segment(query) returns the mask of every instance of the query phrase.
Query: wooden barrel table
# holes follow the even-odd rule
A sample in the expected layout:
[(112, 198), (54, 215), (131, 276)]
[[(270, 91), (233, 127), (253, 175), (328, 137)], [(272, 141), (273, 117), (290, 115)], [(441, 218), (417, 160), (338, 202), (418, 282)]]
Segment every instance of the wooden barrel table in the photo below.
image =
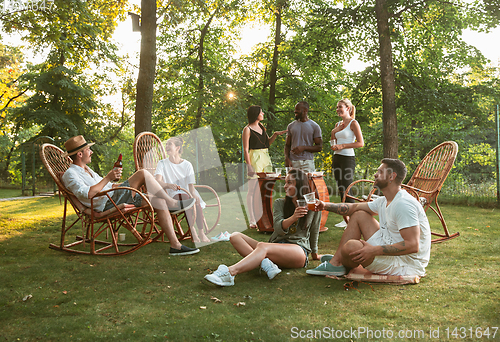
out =
[[(260, 232), (273, 232), (273, 214), (272, 209), (274, 188), (276, 180), (283, 180), (286, 178), (280, 175), (278, 176), (273, 173), (258, 173), (259, 176), (258, 181), (258, 187), (260, 191), (260, 196), (254, 196), (253, 200), (254, 202), (254, 208), (262, 207), (262, 215), (257, 222), (258, 230)], [(327, 187), (323, 178), (323, 173), (308, 173), (309, 184), (311, 191), (315, 192), (317, 198), (324, 202), (329, 202), (329, 196)], [(325, 225), (328, 215), (328, 211), (323, 211), (322, 214), (320, 228), (320, 233), (329, 229)]]

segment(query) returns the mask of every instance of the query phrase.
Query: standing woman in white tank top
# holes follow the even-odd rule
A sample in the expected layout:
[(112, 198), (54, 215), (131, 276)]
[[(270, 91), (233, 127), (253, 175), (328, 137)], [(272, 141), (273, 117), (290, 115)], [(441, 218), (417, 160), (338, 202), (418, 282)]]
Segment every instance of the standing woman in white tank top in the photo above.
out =
[[(335, 179), (337, 183), (339, 194), (342, 201), (345, 190), (353, 181), (356, 164), (355, 157), (354, 148), (359, 148), (364, 146), (364, 142), (363, 137), (359, 123), (355, 119), (355, 115), (356, 109), (349, 99), (343, 99), (338, 102), (336, 111), (338, 115), (342, 120), (337, 123), (335, 127), (331, 132), (331, 140), (336, 139), (336, 144), (330, 147), (334, 151), (332, 168)], [(346, 203), (354, 203), (353, 199), (347, 198)]]

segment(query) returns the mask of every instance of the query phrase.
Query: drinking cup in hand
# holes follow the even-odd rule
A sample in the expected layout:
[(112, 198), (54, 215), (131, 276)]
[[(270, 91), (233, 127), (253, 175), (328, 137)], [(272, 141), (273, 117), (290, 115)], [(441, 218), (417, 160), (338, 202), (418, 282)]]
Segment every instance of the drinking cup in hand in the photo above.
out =
[(306, 207), (307, 205), (307, 201), (304, 199), (298, 199), (297, 202), (297, 206), (300, 207)]

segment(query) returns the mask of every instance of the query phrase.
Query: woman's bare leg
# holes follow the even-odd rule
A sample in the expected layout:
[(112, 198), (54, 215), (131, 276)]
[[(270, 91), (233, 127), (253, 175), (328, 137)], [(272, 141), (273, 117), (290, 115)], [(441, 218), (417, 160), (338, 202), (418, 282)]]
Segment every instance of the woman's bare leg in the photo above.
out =
[(230, 237), (230, 241), (233, 246), (238, 252), (242, 257), (245, 257), (254, 251), (257, 246), (258, 242), (258, 241), (251, 238), (244, 234), (237, 232), (233, 233), (232, 233)]
[(256, 195), (258, 183), (257, 179), (250, 179), (248, 182), (247, 202), (248, 214), (250, 225), (252, 225), (256, 223), (254, 204), (254, 196)]
[(202, 242), (210, 242), (210, 239), (205, 235), (204, 228), (206, 224), (205, 218), (203, 212), (202, 206), (198, 204), (197, 203), (195, 207), (196, 209), (196, 227), (197, 225), (199, 235)]
[[(201, 240), (196, 229), (194, 226), (194, 208), (190, 209), (185, 211), (185, 213), (188, 225), (190, 227), (190, 231), (193, 238), (193, 242), (210, 242), (210, 241), (203, 232), (202, 230), (200, 234), (201, 236)], [(179, 200), (183, 200), (188, 199), (191, 197), (190, 196), (184, 193), (179, 193), (174, 196), (174, 199)], [(197, 209), (196, 216), (196, 220), (198, 223), (198, 217), (199, 213), (198, 208)], [(200, 205), (196, 205), (196, 207), (200, 207), (199, 206)], [(200, 212), (201, 210), (201, 206), (200, 208)]]
[(306, 261), (306, 256), (303, 250), (300, 246), (293, 244), (286, 244), (272, 243), (258, 242), (255, 249), (243, 259), (234, 265), (228, 267), (230, 273), (234, 276), (241, 273), (246, 272), (259, 267), (261, 263), (266, 257), (268, 258), (280, 267), (287, 268), (300, 268), (304, 266)]

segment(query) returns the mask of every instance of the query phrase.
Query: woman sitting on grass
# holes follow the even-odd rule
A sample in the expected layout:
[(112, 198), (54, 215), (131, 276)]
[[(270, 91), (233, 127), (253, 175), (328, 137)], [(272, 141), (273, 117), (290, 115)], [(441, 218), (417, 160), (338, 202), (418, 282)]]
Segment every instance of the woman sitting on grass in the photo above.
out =
[(304, 200), (304, 195), (310, 192), (306, 174), (297, 169), (292, 169), (286, 177), (285, 190), (286, 198), (277, 199), (274, 203), (273, 211), (274, 231), (268, 243), (257, 241), (241, 233), (233, 233), (230, 238), (231, 243), (240, 255), (244, 257), (240, 262), (228, 267), (222, 263), (216, 271), (204, 277), (209, 281), (220, 286), (234, 286), (234, 278), (237, 274), (249, 271), (260, 266), (267, 274), (270, 280), (282, 271), (279, 267), (288, 268), (299, 268), (307, 266), (308, 255), (311, 251), (310, 244), (310, 234), (319, 234), (319, 227), (312, 224), (314, 216), (321, 212), (308, 211), (307, 206), (301, 207), (297, 205), (297, 200)]

